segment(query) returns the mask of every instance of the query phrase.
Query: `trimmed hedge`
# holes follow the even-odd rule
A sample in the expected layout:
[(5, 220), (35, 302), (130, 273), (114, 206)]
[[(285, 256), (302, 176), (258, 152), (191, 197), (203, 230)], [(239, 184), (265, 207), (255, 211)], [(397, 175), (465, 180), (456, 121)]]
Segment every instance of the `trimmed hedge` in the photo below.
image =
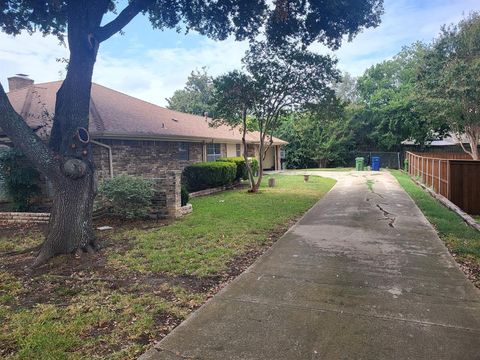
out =
[(236, 178), (237, 168), (236, 164), (232, 162), (202, 162), (200, 163), (196, 163), (186, 167), (183, 172), (184, 181), (188, 191), (192, 192), (220, 186), (232, 184)]
[[(229, 157), (225, 158), (221, 158), (216, 161), (223, 162), (230, 162), (235, 163), (237, 167), (236, 176), (235, 180), (238, 181), (243, 180), (247, 180), (248, 178), (248, 172), (246, 167), (244, 158), (242, 157)], [(258, 163), (257, 159), (253, 158), (249, 158), (249, 160), (251, 164), (252, 170), (254, 174), (258, 171)]]

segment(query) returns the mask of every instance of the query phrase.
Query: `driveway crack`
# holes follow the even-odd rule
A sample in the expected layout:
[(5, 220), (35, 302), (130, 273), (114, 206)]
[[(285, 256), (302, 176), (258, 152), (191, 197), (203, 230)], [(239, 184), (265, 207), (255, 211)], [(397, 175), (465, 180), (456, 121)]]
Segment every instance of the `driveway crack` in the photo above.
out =
[(382, 212), (385, 220), (388, 220), (388, 225), (393, 228), (395, 227), (394, 225), (395, 219), (396, 221), (396, 216), (393, 214), (384, 209), (380, 204), (376, 204), (377, 208)]

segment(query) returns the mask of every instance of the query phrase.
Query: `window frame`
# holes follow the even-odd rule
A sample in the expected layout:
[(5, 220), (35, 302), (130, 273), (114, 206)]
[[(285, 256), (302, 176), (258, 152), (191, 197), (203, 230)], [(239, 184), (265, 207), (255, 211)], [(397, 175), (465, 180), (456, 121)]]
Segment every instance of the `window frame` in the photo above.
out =
[[(219, 143), (207, 143), (206, 156), (207, 154), (207, 162), (212, 162), (216, 161), (220, 158), (222, 157), (221, 148), (221, 144)], [(209, 150), (210, 150), (213, 149), (213, 153), (210, 153)], [(218, 148), (218, 153), (217, 151)]]
[(241, 157), (241, 144), (237, 144), (239, 143), (235, 144), (236, 146), (236, 157)]
[(178, 142), (178, 159), (181, 161), (189, 161), (190, 159), (189, 153), (190, 148), (190, 144), (187, 142)]

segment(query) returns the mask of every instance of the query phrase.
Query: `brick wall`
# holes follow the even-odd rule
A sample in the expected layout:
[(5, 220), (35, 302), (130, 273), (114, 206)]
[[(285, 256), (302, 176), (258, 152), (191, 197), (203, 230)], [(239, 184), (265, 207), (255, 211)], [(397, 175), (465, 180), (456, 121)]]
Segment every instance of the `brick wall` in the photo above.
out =
[(153, 212), (151, 213), (152, 217), (159, 219), (170, 218), (176, 218), (181, 216), (181, 171), (177, 170), (168, 170), (159, 174), (157, 177), (153, 178), (153, 185), (155, 190), (155, 194), (152, 201), (153, 205)]
[[(189, 142), (189, 160), (179, 160), (179, 146), (177, 141), (149, 141), (127, 140), (105, 140), (99, 139), (98, 141), (104, 143), (112, 148), (112, 159), (114, 175), (127, 175), (140, 176), (146, 178), (155, 178), (167, 170), (182, 170), (185, 166), (202, 161), (203, 147), (202, 143)], [(93, 150), (98, 179), (101, 181), (109, 177), (109, 165), (108, 150), (95, 144)]]

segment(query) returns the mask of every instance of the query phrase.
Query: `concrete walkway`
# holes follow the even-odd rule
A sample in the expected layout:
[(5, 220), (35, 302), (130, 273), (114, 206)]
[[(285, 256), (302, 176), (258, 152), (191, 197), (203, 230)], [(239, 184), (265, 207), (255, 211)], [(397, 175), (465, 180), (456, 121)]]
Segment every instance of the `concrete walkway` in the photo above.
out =
[[(461, 360), (480, 359), (480, 293), (462, 274), (431, 226), (413, 202), (389, 173), (321, 173), (316, 174), (338, 178), (336, 186), (251, 267), (144, 355), (140, 359), (203, 359), (207, 360), (250, 359), (266, 360), (297, 359), (457, 359)], [(367, 180), (373, 181), (373, 192), (368, 189)]]

